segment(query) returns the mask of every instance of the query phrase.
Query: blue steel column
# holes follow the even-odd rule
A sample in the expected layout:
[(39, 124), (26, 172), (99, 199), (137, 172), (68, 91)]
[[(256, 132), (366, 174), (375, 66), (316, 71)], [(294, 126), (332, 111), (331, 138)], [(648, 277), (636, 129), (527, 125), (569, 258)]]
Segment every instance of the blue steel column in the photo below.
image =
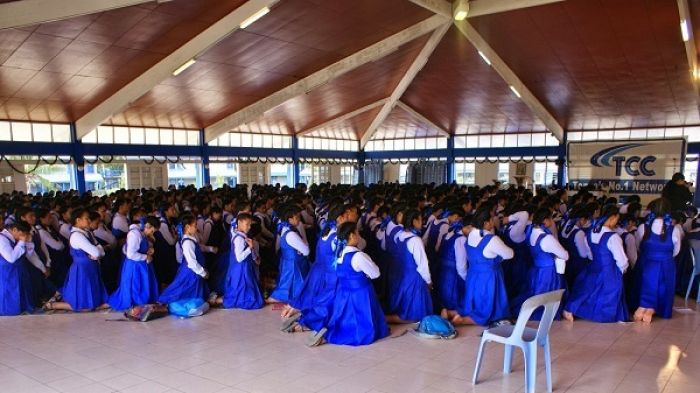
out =
[[(700, 207), (700, 183), (699, 185), (700, 180), (700, 176), (699, 175), (696, 179), (694, 186), (695, 186), (694, 201), (694, 206), (699, 207)], [(697, 162), (697, 166), (698, 174), (700, 174), (700, 157)]]
[(563, 136), (563, 140), (560, 145), (561, 151), (558, 157), (557, 162), (559, 164), (557, 170), (557, 183), (560, 187), (564, 186), (566, 169), (567, 163), (567, 140), (566, 129)]
[(208, 151), (206, 147), (207, 145), (205, 142), (205, 130), (200, 128), (200, 141), (201, 159), (202, 163), (201, 168), (202, 172), (202, 187), (210, 185), (210, 177), (209, 158)]
[(73, 169), (78, 192), (82, 195), (86, 192), (85, 169), (84, 153), (82, 143), (77, 137), (77, 131), (75, 123), (70, 123), (71, 138), (72, 144), (72, 154), (74, 162)]
[(454, 165), (455, 161), (454, 148), (454, 135), (450, 135), (447, 139), (446, 166), (447, 171), (446, 175), (447, 179), (447, 183), (452, 183), (455, 179), (455, 170)]
[(298, 137), (295, 135), (291, 135), (291, 141), (293, 166), (294, 180), (294, 184), (295, 188), (300, 181), (300, 169), (298, 153)]

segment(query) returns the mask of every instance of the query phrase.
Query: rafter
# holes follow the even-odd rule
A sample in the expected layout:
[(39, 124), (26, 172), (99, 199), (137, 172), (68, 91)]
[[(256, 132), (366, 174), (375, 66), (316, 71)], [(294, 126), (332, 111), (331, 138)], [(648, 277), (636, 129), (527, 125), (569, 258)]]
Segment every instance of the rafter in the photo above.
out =
[(564, 141), (564, 131), (562, 127), (543, 105), (496, 52), (490, 46), (466, 19), (462, 21), (455, 21), (455, 25), (477, 50), (483, 53), (490, 61), (493, 67), (506, 83), (516, 89), (520, 95), (522, 100), (542, 122), (560, 141)]
[(66, 19), (78, 16), (97, 13), (119, 8), (136, 5), (153, 1), (151, 0), (74, 0), (68, 1), (46, 0), (24, 0), (22, 1), (14, 1), (0, 4), (0, 29), (19, 27)]
[(441, 135), (445, 137), (450, 137), (450, 133), (444, 129), (428, 119), (423, 115), (403, 102), (399, 100), (396, 105), (420, 121), (426, 124), (436, 131)]
[(171, 76), (174, 70), (192, 59), (236, 30), (241, 23), (265, 7), (270, 7), (279, 0), (249, 0), (230, 13), (213, 24), (140, 75), (134, 79), (108, 98), (100, 103), (76, 121), (77, 137), (81, 138), (116, 113), (120, 111), (164, 80)]
[[(551, 3), (565, 1), (563, 0), (474, 0), (469, 2), (469, 11), (467, 17), (473, 17), (503, 12), (530, 7), (543, 5)], [(448, 0), (410, 0), (411, 2), (423, 7), (435, 13), (449, 18), (453, 18), (452, 6)]]
[(296, 136), (303, 136), (311, 134), (315, 132), (332, 126), (350, 119), (356, 116), (378, 107), (384, 104), (389, 98), (385, 98), (375, 102), (348, 113), (340, 115), (325, 122), (321, 124), (305, 130), (300, 131)]
[(698, 68), (698, 54), (695, 42), (694, 34), (688, 2), (687, 0), (677, 0), (677, 1), (681, 23), (685, 23), (687, 34), (687, 39), (685, 42), (685, 46), (686, 54), (690, 71), (690, 77), (692, 80), (692, 84), (696, 94), (696, 97), (700, 97), (700, 89), (698, 86), (698, 79), (700, 79), (700, 71)]
[(442, 25), (435, 30), (416, 58), (406, 72), (378, 114), (373, 120), (362, 136), (360, 146), (362, 149), (367, 144), (377, 129), (386, 119), (392, 110), (418, 73), (425, 65), (433, 52), (451, 25), (451, 22), (444, 22), (444, 18)]
[(224, 118), (205, 129), (206, 140), (210, 141), (222, 134), (260, 117), (267, 111), (295, 97), (305, 93), (365, 64), (375, 61), (397, 50), (397, 48), (442, 26), (445, 22), (443, 17), (435, 15), (368, 47), (357, 52), (310, 75), (246, 107)]

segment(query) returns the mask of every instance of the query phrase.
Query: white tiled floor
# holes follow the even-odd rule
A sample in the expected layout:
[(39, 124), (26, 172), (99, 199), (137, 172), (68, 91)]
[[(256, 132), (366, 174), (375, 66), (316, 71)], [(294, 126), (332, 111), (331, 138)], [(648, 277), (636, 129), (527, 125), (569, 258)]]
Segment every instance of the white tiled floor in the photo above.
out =
[[(234, 392), (397, 392), (523, 392), (522, 360), (517, 352), (513, 374), (502, 376), (502, 347), (488, 345), (479, 385), (470, 384), (481, 329), (476, 327), (460, 328), (460, 337), (451, 341), (427, 340), (408, 335), (386, 339), (368, 347), (354, 348), (327, 345), (311, 349), (304, 347), (304, 335), (290, 335), (279, 332), (279, 312), (268, 307), (260, 311), (214, 310), (200, 319), (182, 320), (170, 317), (146, 323), (104, 321), (118, 318), (120, 314), (59, 314), (0, 318), (0, 392), (36, 393), (41, 392), (125, 392), (132, 393), (191, 392), (195, 393)], [(554, 391), (577, 393), (632, 392), (637, 393), (654, 392), (675, 393), (700, 391), (700, 312), (676, 313), (671, 321), (656, 320), (650, 325), (628, 324), (595, 324), (579, 321), (571, 324), (556, 321), (552, 334)], [(541, 369), (538, 378), (538, 391), (544, 391), (544, 376)], [(396, 337), (408, 327), (395, 325), (393, 332)]]

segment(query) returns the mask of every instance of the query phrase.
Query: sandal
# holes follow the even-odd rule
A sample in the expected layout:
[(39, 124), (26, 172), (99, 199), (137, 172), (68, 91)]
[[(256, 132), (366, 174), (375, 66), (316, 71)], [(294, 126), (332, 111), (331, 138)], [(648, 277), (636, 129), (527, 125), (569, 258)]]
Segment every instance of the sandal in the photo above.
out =
[(299, 319), (300, 319), (301, 315), (300, 314), (296, 314), (291, 317), (286, 319), (283, 321), (281, 326), (280, 331), (289, 333), (291, 332), (290, 330)]
[(307, 347), (316, 347), (324, 343), (324, 336), (328, 329), (324, 327), (317, 332), (312, 333), (307, 339), (305, 343)]

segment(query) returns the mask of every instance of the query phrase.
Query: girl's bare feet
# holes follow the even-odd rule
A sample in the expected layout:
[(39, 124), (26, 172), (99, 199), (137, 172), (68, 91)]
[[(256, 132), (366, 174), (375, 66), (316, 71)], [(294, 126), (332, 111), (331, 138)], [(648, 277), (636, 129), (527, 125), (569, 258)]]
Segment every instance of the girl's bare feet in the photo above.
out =
[(651, 323), (655, 310), (651, 309), (646, 309), (644, 314), (642, 320), (644, 323)]
[(638, 322), (642, 321), (644, 316), (646, 312), (646, 309), (641, 307), (638, 307), (633, 316), (633, 320), (634, 322)]
[(564, 319), (567, 321), (572, 322), (574, 321), (574, 317), (572, 313), (567, 311), (563, 311), (562, 314), (563, 319)]

